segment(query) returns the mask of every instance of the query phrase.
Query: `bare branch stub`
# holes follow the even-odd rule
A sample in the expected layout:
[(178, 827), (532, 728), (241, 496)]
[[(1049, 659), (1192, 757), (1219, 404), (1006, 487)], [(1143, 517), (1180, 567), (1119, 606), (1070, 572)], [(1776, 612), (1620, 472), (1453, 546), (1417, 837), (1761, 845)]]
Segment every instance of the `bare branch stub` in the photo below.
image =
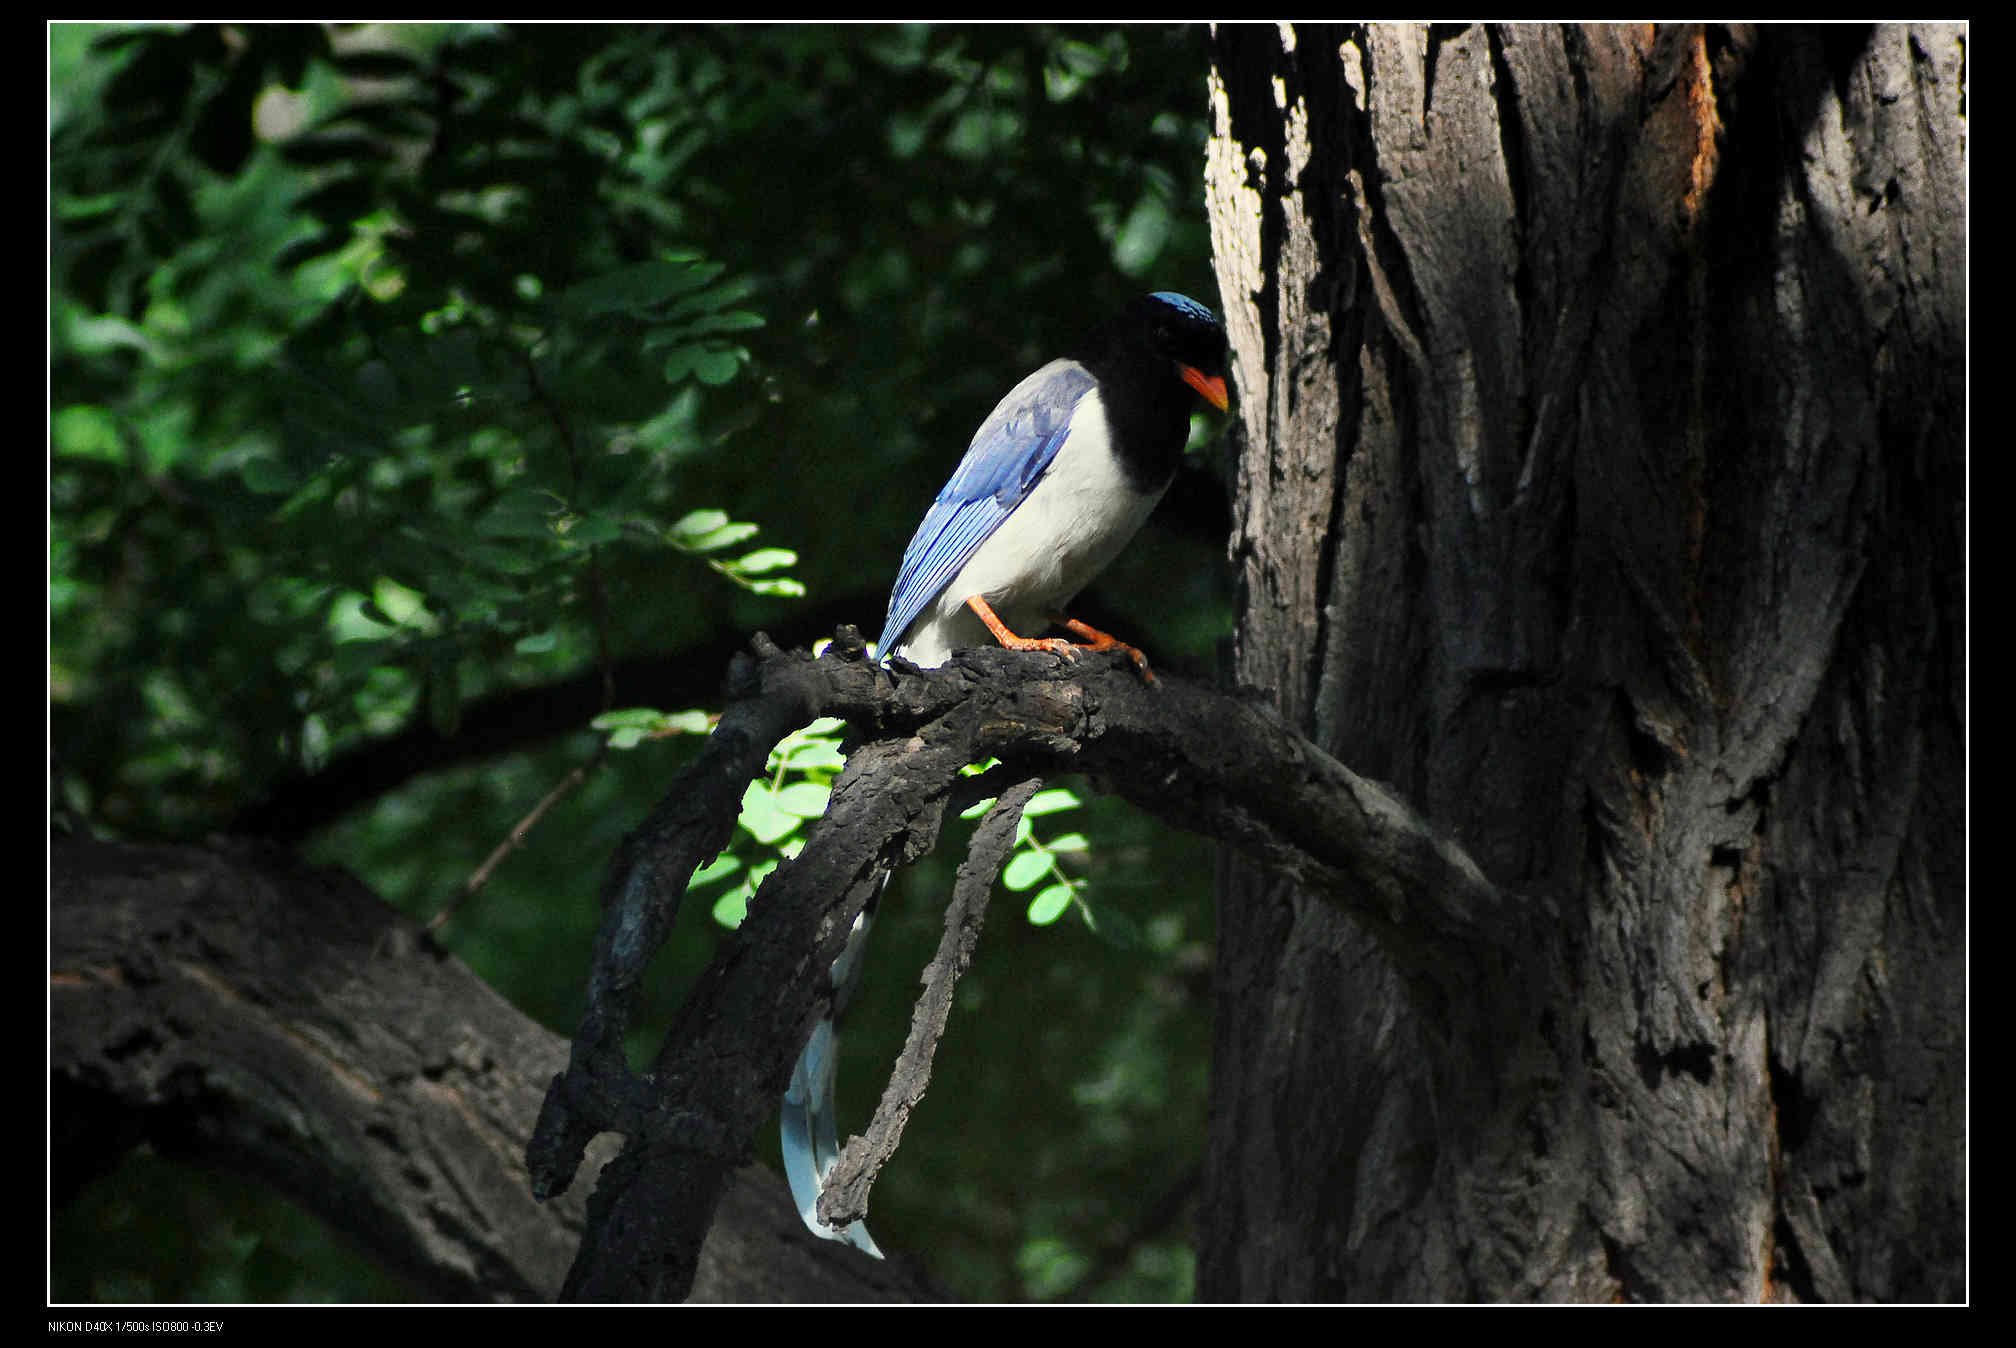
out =
[(819, 1206), (821, 1219), (836, 1227), (866, 1218), (869, 1193), (879, 1170), (894, 1156), (910, 1114), (928, 1087), (935, 1050), (945, 1030), (957, 982), (973, 959), (994, 881), (1012, 851), (1023, 810), (1042, 785), (1041, 778), (1028, 778), (1004, 790), (975, 832), (957, 876), (940, 943), (926, 970), (909, 1033), (866, 1134), (849, 1140), (827, 1181)]

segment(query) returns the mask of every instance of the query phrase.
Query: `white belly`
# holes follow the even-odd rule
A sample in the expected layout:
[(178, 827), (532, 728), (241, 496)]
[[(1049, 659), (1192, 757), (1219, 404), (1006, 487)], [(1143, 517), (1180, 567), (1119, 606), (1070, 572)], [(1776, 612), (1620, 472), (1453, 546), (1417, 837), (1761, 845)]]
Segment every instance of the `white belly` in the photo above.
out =
[(1103, 413), (1091, 398), (1078, 409), (1070, 436), (1032, 492), (983, 544), (919, 617), (898, 652), (918, 666), (941, 665), (955, 648), (993, 643), (992, 635), (964, 603), (969, 596), (980, 595), (1017, 636), (1037, 636), (1132, 539), (1163, 493), (1135, 491), (1112, 452)]

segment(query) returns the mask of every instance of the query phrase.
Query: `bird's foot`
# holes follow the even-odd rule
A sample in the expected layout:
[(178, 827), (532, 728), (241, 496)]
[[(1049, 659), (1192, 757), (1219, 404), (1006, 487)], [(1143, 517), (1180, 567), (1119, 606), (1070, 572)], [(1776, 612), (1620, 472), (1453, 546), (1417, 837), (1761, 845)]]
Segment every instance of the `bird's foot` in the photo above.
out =
[(1061, 638), (1032, 638), (1020, 636), (1007, 627), (984, 598), (977, 595), (967, 598), (966, 605), (985, 625), (1003, 647), (1023, 651), (1042, 651), (1074, 659), (1086, 651), (1100, 652), (1116, 649), (1126, 653), (1148, 683), (1156, 682), (1144, 653), (1133, 646), (1089, 625), (1074, 619), (1065, 619), (1063, 625), (1086, 640), (1074, 642)]
[(1073, 649), (1088, 649), (1094, 651), (1119, 650), (1126, 654), (1134, 663), (1146, 682), (1152, 683), (1156, 681), (1145, 654), (1134, 646), (1076, 619), (1067, 619), (1064, 624), (1068, 629), (1084, 638), (1084, 643)]

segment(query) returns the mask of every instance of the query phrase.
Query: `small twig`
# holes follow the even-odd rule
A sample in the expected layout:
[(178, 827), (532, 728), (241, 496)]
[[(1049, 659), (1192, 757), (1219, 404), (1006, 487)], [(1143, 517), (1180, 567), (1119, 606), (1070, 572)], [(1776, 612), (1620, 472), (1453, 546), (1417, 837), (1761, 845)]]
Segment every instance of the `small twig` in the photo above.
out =
[(966, 858), (958, 872), (939, 947), (922, 975), (924, 989), (914, 1008), (911, 1029), (865, 1136), (850, 1139), (828, 1180), (818, 1208), (822, 1219), (838, 1227), (866, 1217), (868, 1195), (882, 1166), (895, 1154), (909, 1116), (928, 1085), (933, 1058), (948, 1019), (957, 982), (972, 960), (994, 881), (1012, 848), (1024, 808), (1043, 783), (1041, 778), (1027, 778), (1003, 790), (973, 835)]
[(588, 760), (577, 765), (561, 778), (509, 831), (465, 882), (458, 894), (441, 907), (426, 924), (424, 930), (431, 936), (447, 923), (465, 902), (484, 887), (502, 861), (521, 846), (529, 833), (553, 807), (584, 782), (604, 761), (608, 752), (605, 740), (599, 742)]

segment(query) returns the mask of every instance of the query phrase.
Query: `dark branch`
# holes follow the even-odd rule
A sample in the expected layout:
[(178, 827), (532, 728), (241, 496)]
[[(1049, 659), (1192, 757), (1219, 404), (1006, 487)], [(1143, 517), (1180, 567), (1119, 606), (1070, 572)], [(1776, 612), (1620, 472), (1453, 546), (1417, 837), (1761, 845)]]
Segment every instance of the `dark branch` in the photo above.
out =
[[(884, 872), (930, 849), (967, 763), (997, 756), (1006, 779), (1079, 771), (1178, 827), (1218, 837), (1358, 919), (1383, 942), (1399, 966), (1447, 1002), (1460, 1002), (1476, 959), (1523, 951), (1528, 908), (1492, 886), (1454, 841), (1434, 831), (1390, 791), (1349, 771), (1286, 726), (1268, 706), (1169, 678), (1146, 686), (1125, 661), (975, 649), (938, 671), (887, 670), (866, 663), (859, 633), (843, 628), (825, 657), (780, 651), (762, 636), (731, 676), (732, 702), (707, 750), (681, 773), (651, 819), (625, 841), (611, 870), (586, 1015), (567, 1070), (554, 1084), (527, 1157), (536, 1187), (551, 1195), (569, 1186), (588, 1140), (609, 1129), (629, 1138), (623, 1157), (605, 1170), (590, 1206), (589, 1226), (564, 1294), (582, 1299), (655, 1300), (683, 1298), (723, 1180), (777, 1106), (797, 1050), (832, 994), (825, 974)], [(827, 810), (796, 859), (778, 868), (681, 1013), (647, 1078), (628, 1072), (621, 1050), (642, 972), (667, 930), (692, 870), (726, 843), (744, 787), (782, 736), (818, 716), (844, 717), (856, 740)]]
[[(746, 628), (723, 625), (703, 640), (680, 651), (614, 660), (606, 683), (600, 668), (553, 682), (495, 693), (466, 706), (453, 735), (443, 735), (422, 715), (409, 728), (341, 754), (320, 771), (278, 780), (232, 818), (224, 832), (293, 843), (421, 775), (504, 754), (532, 749), (581, 730), (607, 706), (652, 706), (669, 709), (713, 705), (720, 697), (719, 673), (747, 643)], [(841, 624), (879, 611), (885, 597), (878, 591), (834, 596), (798, 605), (770, 627), (784, 647), (809, 646)], [(1108, 629), (1126, 626), (1122, 618), (1089, 594), (1076, 607), (1079, 616)], [(1176, 668), (1151, 642), (1146, 648), (1158, 669)], [(1157, 519), (1164, 517), (1190, 474), (1184, 474)], [(1214, 500), (1218, 515), (1225, 511), (1221, 495)], [(1198, 489), (1209, 504), (1209, 488)]]
[[(275, 849), (138, 847), (59, 839), (51, 846), (51, 1195), (59, 1204), (144, 1141), (163, 1154), (257, 1178), (344, 1231), (432, 1299), (460, 1302), (552, 1300), (582, 1234), (586, 1204), (579, 1196), (537, 1203), (519, 1158), (546, 1084), (565, 1061), (564, 1041), (527, 1018), (348, 875), (310, 868)], [(943, 1297), (904, 1267), (859, 1260), (805, 1232), (781, 1180), (753, 1167), (728, 1175), (719, 1216), (699, 1257), (693, 1298), (711, 1301), (937, 1300)]]
[[(421, 775), (498, 755), (526, 750), (583, 730), (605, 706), (603, 671), (593, 668), (569, 679), (492, 694), (465, 707), (454, 735), (443, 736), (421, 715), (410, 728), (338, 756), (319, 772), (281, 780), (236, 815), (226, 832), (292, 843)], [(723, 626), (704, 640), (682, 651), (617, 660), (610, 671), (613, 688), (606, 700), (617, 706), (652, 706), (669, 709), (713, 705), (720, 697), (720, 673), (747, 644), (746, 628)], [(843, 622), (880, 609), (881, 596), (853, 595), (803, 605), (773, 628), (787, 645), (808, 645)]]

